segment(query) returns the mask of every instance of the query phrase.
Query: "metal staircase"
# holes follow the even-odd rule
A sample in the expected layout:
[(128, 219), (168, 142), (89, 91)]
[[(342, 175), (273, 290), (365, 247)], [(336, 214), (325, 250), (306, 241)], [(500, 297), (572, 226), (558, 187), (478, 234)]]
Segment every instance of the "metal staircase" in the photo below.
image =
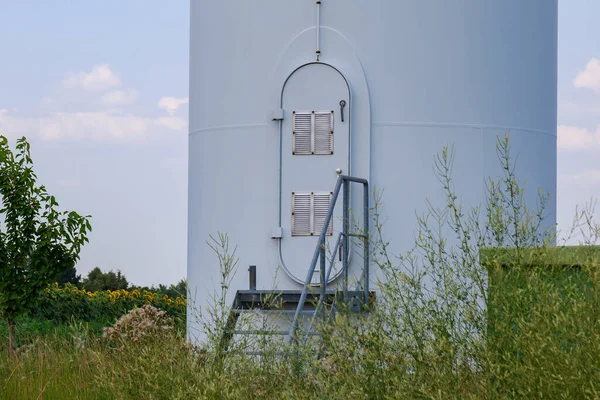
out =
[[(283, 337), (288, 344), (296, 344), (319, 334), (314, 330), (315, 324), (323, 322), (341, 306), (353, 312), (367, 311), (374, 299), (374, 293), (369, 291), (369, 185), (366, 179), (340, 175), (333, 193), (327, 214), (302, 289), (277, 291), (267, 290), (256, 290), (255, 268), (250, 267), (250, 290), (237, 290), (220, 345), (220, 349), (226, 354), (231, 342), (236, 335), (266, 335)], [(240, 316), (258, 311), (261, 315), (291, 316), (292, 320), (289, 329), (236, 329)], [(363, 270), (358, 284), (359, 290), (349, 290), (349, 242), (351, 237), (360, 238), (363, 243)], [(353, 183), (363, 184), (363, 227), (360, 233), (350, 233), (350, 186)], [(343, 227), (336, 240), (331, 258), (327, 260), (326, 249), (326, 234), (341, 190), (343, 194)], [(335, 257), (341, 249), (342, 267), (342, 290), (326, 290), (335, 261)], [(318, 262), (321, 286), (316, 288), (311, 281)], [(302, 321), (306, 329), (300, 329)], [(246, 354), (261, 354), (250, 351)]]

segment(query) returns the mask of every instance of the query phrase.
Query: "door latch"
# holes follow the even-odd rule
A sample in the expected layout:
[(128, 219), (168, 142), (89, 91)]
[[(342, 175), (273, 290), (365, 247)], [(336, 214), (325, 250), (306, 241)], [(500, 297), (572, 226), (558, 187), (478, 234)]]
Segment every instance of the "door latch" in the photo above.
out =
[(339, 103), (340, 107), (341, 118), (341, 122), (344, 122), (344, 109), (346, 105), (346, 101), (345, 100), (341, 100)]

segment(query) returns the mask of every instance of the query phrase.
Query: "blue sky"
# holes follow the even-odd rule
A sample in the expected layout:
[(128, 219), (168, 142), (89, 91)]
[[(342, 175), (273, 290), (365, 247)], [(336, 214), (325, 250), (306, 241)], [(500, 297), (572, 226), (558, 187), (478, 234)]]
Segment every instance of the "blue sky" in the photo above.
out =
[(187, 122), (189, 2), (184, 0), (168, 1), (129, 0), (125, 1), (0, 0), (0, 111), (0, 131), (11, 139), (25, 134), (31, 141), (35, 166), (39, 179), (59, 200), (61, 207), (92, 215), (93, 232), (77, 269), (84, 275), (95, 266), (122, 271), (134, 284), (174, 283), (186, 275)]
[[(12, 139), (24, 135), (30, 139), (38, 178), (59, 200), (62, 207), (93, 215), (93, 231), (90, 244), (85, 247), (77, 270), (84, 275), (95, 266), (122, 271), (134, 284), (174, 283), (186, 275), (187, 108), (188, 87), (189, 1), (122, 0), (84, 1), (48, 0), (0, 0), (0, 133)], [(597, 22), (600, 6), (599, 0), (559, 0), (559, 83), (558, 226), (569, 225), (576, 204), (582, 204), (593, 196), (600, 198), (600, 26)]]
[(559, 0), (559, 29), (558, 90), (558, 219), (559, 229), (566, 229), (571, 222), (576, 205), (582, 205), (591, 199), (600, 197), (600, 25), (597, 20), (600, 10), (600, 0)]

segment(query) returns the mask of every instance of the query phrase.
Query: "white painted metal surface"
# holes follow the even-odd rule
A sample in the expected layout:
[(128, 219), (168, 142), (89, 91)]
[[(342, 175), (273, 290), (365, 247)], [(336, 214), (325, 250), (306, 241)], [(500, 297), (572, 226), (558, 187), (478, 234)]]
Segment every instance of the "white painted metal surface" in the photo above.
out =
[[(258, 289), (299, 289), (296, 269), (302, 270), (303, 250), (292, 245), (291, 228), (291, 182), (301, 179), (297, 169), (290, 169), (292, 107), (286, 105), (284, 85), (295, 69), (318, 60), (348, 82), (349, 90), (346, 109), (350, 141), (348, 167), (326, 162), (315, 173), (315, 188), (302, 187), (302, 191), (333, 190), (337, 167), (345, 173), (369, 179), (372, 185), (384, 191), (385, 234), (395, 253), (412, 247), (416, 212), (423, 211), (425, 197), (437, 204), (443, 200), (432, 168), (433, 156), (446, 144), (456, 145), (455, 184), (467, 207), (483, 201), (485, 177), (500, 174), (495, 152), (496, 137), (510, 131), (513, 153), (518, 155), (517, 169), (533, 200), (539, 186), (551, 195), (549, 225), (555, 221), (556, 167), (556, 110), (557, 0), (323, 0), (318, 13), (315, 1), (303, 0), (223, 0), (216, 2), (191, 0), (189, 182), (188, 282), (192, 291), (192, 307), (205, 308), (214, 289), (219, 287), (219, 269), (216, 256), (205, 243), (211, 233), (228, 232), (231, 243), (238, 245), (240, 268), (229, 290), (247, 289), (246, 265), (257, 265)], [(323, 96), (338, 100), (338, 78), (320, 80), (317, 74), (307, 78), (331, 86)], [(302, 105), (307, 111), (330, 107), (338, 115), (340, 106), (327, 104)], [(311, 98), (309, 84), (304, 92), (298, 89), (293, 101)], [(189, 337), (198, 336), (198, 322), (189, 318)], [(361, 200), (352, 201), (353, 209), (361, 210)], [(281, 258), (289, 267), (289, 275), (282, 266)], [(336, 114), (336, 130), (341, 122)]]

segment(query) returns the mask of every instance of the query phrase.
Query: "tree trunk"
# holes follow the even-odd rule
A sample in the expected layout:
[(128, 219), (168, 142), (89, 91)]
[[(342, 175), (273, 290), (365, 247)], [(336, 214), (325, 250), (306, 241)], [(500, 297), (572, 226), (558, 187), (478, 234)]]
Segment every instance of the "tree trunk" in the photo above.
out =
[(15, 324), (14, 320), (9, 318), (7, 321), (9, 329), (9, 344), (8, 348), (9, 354), (12, 358), (15, 354), (15, 349), (16, 351), (14, 332)]

